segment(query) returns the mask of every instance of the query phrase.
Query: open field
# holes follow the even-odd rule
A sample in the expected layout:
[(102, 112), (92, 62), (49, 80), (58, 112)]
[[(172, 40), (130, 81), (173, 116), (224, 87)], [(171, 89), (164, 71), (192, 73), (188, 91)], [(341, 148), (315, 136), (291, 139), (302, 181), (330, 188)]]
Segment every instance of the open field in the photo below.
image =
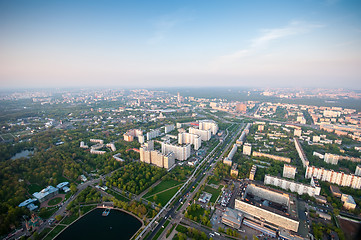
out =
[(222, 186), (219, 186), (218, 189), (213, 188), (209, 186), (205, 186), (205, 190), (204, 191), (209, 193), (213, 195), (212, 196), (210, 200), (210, 202), (214, 203), (219, 195), (221, 191), (222, 190), (220, 190)]
[(149, 192), (143, 196), (145, 197), (143, 198), (148, 198), (148, 197), (158, 193), (159, 192), (160, 192), (173, 187), (178, 185), (182, 183), (182, 182), (171, 179), (172, 180), (167, 180), (163, 181), (156, 186), (154, 187), (153, 191)]

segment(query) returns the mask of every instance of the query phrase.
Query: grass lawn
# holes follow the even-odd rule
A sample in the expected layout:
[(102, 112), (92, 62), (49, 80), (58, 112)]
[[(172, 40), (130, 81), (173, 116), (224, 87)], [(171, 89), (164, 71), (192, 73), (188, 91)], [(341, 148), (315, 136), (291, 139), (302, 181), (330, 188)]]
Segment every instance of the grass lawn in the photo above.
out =
[(54, 214), (58, 208), (56, 207), (52, 207), (48, 208), (44, 210), (40, 210), (39, 216), (43, 219), (47, 219), (52, 216), (53, 212)]
[(69, 192), (67, 193), (66, 194), (64, 200), (70, 199), (68, 198), (71, 197), (72, 193), (70, 192)]
[[(157, 194), (158, 198), (156, 201), (157, 205), (159, 203), (163, 206), (167, 205), (166, 204), (178, 190), (178, 187), (176, 187), (171, 189), (170, 189), (167, 191)], [(148, 200), (153, 201), (153, 197), (149, 197)]]
[(95, 208), (97, 207), (94, 205), (92, 206), (85, 206), (80, 208), (81, 212), (84, 214), (90, 211)]
[(53, 199), (51, 199), (48, 203), (48, 205), (51, 206), (59, 204), (62, 200), (62, 198), (61, 197), (57, 197)]
[(209, 180), (208, 184), (213, 184), (217, 185), (221, 182), (220, 181), (216, 181), (213, 177)]
[(31, 184), (26, 188), (28, 188), (28, 192), (31, 194), (33, 194), (33, 193), (41, 191), (43, 188), (37, 184)]
[(52, 230), (51, 228), (45, 228), (39, 235), (39, 239), (42, 239), (46, 234)]
[(130, 200), (124, 196), (110, 189), (107, 189), (106, 192), (112, 195), (118, 200), (126, 202), (129, 202)]
[(64, 224), (70, 224), (75, 221), (78, 217), (79, 216), (78, 213), (75, 213), (69, 216), (65, 217), (61, 223)]
[(57, 226), (48, 234), (46, 238), (43, 239), (45, 240), (51, 240), (60, 232), (65, 228), (65, 226), (61, 226), (59, 225)]
[(144, 195), (144, 198), (148, 198), (148, 197), (157, 193), (165, 190), (178, 185), (182, 183), (182, 182), (171, 179), (172, 180), (166, 180), (161, 182), (156, 186), (154, 188), (152, 192), (148, 192), (148, 193)]
[(198, 221), (202, 215), (203, 216), (205, 210), (202, 208), (198, 209), (197, 209), (194, 211), (189, 210), (187, 211), (189, 216), (192, 216), (193, 218), (196, 217), (198, 218)]
[(214, 203), (219, 195), (221, 191), (220, 189), (221, 187), (220, 185), (218, 189), (215, 189), (209, 186), (205, 186), (205, 190), (204, 191), (209, 193), (213, 195), (212, 196), (210, 200), (210, 202)]
[(183, 233), (185, 233), (189, 230), (187, 228), (181, 225), (177, 225), (176, 230), (177, 231)]

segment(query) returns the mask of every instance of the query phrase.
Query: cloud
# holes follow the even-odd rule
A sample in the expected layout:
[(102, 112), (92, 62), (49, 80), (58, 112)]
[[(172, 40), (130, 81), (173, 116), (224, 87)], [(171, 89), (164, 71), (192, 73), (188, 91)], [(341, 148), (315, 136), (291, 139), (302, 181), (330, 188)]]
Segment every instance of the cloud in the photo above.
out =
[(313, 29), (323, 27), (323, 25), (306, 23), (307, 22), (293, 21), (287, 25), (281, 28), (265, 29), (260, 30), (261, 34), (260, 36), (251, 40), (250, 44), (247, 48), (235, 51), (234, 53), (226, 54), (228, 55), (221, 56), (215, 61), (218, 63), (230, 63), (236, 61), (245, 57), (252, 56), (260, 50), (267, 48), (268, 45), (277, 40), (285, 38), (290, 36), (303, 34), (308, 32)]
[(182, 9), (170, 14), (164, 15), (159, 17), (155, 20), (154, 20), (152, 25), (153, 25), (154, 30), (153, 34), (147, 41), (147, 43), (151, 45), (159, 43), (166, 39), (168, 34), (172, 31), (171, 30), (180, 25), (186, 22), (193, 20), (192, 13), (192, 11)]

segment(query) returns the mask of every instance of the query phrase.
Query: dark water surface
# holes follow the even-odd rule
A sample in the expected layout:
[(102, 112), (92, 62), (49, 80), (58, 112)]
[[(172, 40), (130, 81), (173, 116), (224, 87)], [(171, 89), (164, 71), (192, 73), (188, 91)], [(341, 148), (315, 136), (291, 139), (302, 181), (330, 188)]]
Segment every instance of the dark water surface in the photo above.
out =
[(116, 210), (111, 210), (108, 216), (104, 217), (101, 213), (106, 209), (95, 209), (74, 223), (56, 238), (56, 240), (83, 239), (93, 240), (100, 239), (130, 239), (138, 230), (142, 225), (140, 221), (134, 217), (124, 212)]

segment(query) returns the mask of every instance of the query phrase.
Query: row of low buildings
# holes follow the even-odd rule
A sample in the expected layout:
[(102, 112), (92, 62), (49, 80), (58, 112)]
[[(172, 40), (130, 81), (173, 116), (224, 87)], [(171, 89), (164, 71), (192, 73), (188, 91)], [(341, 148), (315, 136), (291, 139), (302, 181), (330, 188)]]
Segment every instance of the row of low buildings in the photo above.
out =
[(232, 148), (227, 157), (224, 158), (223, 163), (228, 165), (231, 166), (232, 164), (232, 160), (234, 155), (237, 151), (237, 144), (234, 144)]
[(307, 194), (312, 197), (316, 196), (320, 194), (321, 188), (316, 179), (312, 178), (311, 179), (311, 185), (301, 184), (303, 183), (297, 183), (293, 181), (273, 176), (267, 175), (265, 175), (264, 182), (265, 185), (271, 185), (279, 187), (285, 190), (289, 190), (289, 191), (298, 193), (300, 195)]
[(361, 162), (361, 158), (352, 157), (337, 155), (338, 154), (325, 153), (324, 155), (322, 154), (317, 152), (313, 152), (313, 155), (319, 157), (319, 158), (324, 160), (327, 163), (334, 164), (332, 165), (337, 165), (339, 160), (346, 160), (354, 162)]
[(320, 168), (313, 166), (307, 166), (306, 170), (305, 175), (306, 178), (310, 178), (314, 177), (319, 180), (328, 182), (333, 183), (338, 185), (350, 187), (356, 189), (361, 189), (361, 176), (359, 176), (352, 174), (347, 174), (343, 172), (339, 172), (332, 170), (321, 168)]
[(247, 123), (246, 127), (245, 128), (242, 132), (239, 138), (237, 139), (236, 144), (239, 146), (243, 145), (243, 143), (244, 143), (249, 132), (250, 128), (252, 125), (252, 123)]
[(305, 167), (306, 168), (309, 164), (309, 162), (306, 156), (306, 154), (305, 154), (301, 145), (298, 138), (295, 137), (294, 139), (295, 147), (298, 153), (300, 159), (301, 159), (303, 167)]
[(34, 202), (38, 201), (41, 203), (46, 201), (51, 198), (55, 196), (59, 193), (59, 190), (61, 190), (65, 192), (66, 193), (70, 191), (69, 184), (69, 182), (61, 182), (63, 183), (59, 183), (56, 187), (50, 186), (47, 187), (41, 190), (40, 192), (36, 192), (33, 194), (34, 198), (28, 199), (24, 201), (17, 206), (22, 207), (26, 207), (30, 210), (32, 211), (38, 208), (39, 207), (35, 205)]
[(257, 157), (264, 157), (279, 161), (290, 163), (291, 161), (291, 159), (287, 157), (284, 157), (270, 154), (258, 152), (257, 151), (253, 151), (252, 156)]

